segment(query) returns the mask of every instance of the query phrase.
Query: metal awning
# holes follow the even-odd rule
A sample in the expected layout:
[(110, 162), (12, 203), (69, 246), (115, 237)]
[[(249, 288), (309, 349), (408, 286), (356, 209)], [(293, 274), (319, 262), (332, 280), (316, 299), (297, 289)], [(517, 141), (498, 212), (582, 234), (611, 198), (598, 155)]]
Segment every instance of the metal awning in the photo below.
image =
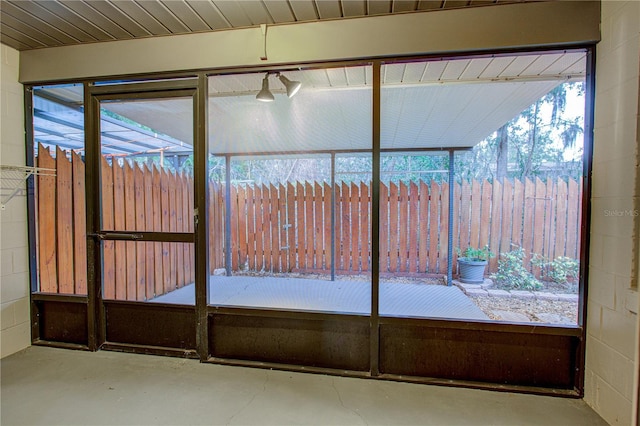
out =
[[(584, 80), (586, 56), (583, 51), (563, 52), (385, 64), (382, 69), (381, 114), (381, 148), (396, 150), (473, 147), (562, 82)], [(303, 89), (292, 99), (287, 98), (279, 81), (273, 76), (269, 79), (276, 101), (269, 103), (258, 102), (255, 97), (265, 73), (222, 75), (209, 77), (209, 145), (212, 154), (339, 151), (371, 149), (372, 131), (372, 72), (369, 66), (295, 70), (285, 73), (289, 79), (302, 81)], [(162, 149), (167, 153), (191, 150), (193, 135), (191, 116), (192, 102), (186, 99), (173, 99), (166, 101), (109, 102), (101, 107), (144, 127), (110, 117), (103, 117), (101, 125), (105, 153), (127, 155), (157, 152)], [(82, 85), (37, 89), (34, 104), (34, 121), (36, 140), (75, 148), (82, 147)]]

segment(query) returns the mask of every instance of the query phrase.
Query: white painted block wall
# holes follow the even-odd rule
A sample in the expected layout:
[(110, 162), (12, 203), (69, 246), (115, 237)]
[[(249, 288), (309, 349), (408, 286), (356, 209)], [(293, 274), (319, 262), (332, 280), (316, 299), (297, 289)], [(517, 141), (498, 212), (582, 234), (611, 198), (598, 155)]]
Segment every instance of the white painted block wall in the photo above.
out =
[[(30, 345), (30, 320), (27, 223), (26, 200), (25, 196), (16, 196), (8, 203), (5, 210), (0, 211), (0, 304), (1, 308), (0, 329), (0, 357), (4, 357), (25, 348)], [(19, 52), (0, 43), (1, 66), (0, 71), (0, 165), (25, 165), (25, 150), (23, 96), (23, 86), (18, 82)]]
[(632, 421), (634, 390), (634, 366), (636, 362), (637, 292), (637, 281), (632, 283), (633, 253), (638, 250), (638, 242), (633, 240), (634, 220), (640, 219), (636, 216), (639, 172), (638, 165), (638, 154), (640, 55), (640, 1), (602, 1), (602, 40), (597, 47), (592, 203), (591, 240), (590, 250), (585, 391), (585, 400), (610, 424), (630, 425)]

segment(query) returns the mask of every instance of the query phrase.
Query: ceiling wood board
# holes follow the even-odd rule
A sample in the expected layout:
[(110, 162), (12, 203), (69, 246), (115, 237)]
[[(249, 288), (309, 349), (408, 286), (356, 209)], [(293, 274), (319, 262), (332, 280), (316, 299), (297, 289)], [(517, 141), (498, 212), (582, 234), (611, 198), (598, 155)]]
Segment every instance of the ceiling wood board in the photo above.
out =
[[(386, 14), (419, 12), (455, 8), (494, 5), (498, 2), (378, 0), (254, 0), (241, 1), (219, 0), (3, 0), (0, 4), (0, 42), (19, 50), (70, 45), (110, 40), (123, 40), (171, 34), (184, 34), (206, 31), (249, 27), (258, 25), (338, 19)], [(29, 42), (26, 36), (39, 42)]]

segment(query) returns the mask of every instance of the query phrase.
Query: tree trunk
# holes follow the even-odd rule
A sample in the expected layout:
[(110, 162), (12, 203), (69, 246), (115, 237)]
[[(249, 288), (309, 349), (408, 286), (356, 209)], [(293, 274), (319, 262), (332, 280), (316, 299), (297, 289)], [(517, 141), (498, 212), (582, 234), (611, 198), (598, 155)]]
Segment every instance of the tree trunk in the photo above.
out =
[(496, 178), (500, 181), (504, 180), (507, 176), (508, 154), (508, 123), (505, 123), (502, 127), (498, 129), (497, 163), (496, 172)]
[(530, 144), (529, 151), (525, 165), (524, 170), (523, 177), (529, 177), (532, 172), (532, 162), (533, 156), (536, 146), (537, 137), (538, 117), (539, 110), (540, 100), (538, 100), (535, 105), (534, 112), (533, 123), (530, 123)]

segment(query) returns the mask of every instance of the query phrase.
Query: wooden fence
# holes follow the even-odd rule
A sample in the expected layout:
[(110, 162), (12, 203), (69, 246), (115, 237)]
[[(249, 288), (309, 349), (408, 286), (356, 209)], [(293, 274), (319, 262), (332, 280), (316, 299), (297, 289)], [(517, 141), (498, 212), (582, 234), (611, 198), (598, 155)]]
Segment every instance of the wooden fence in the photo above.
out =
[[(510, 251), (516, 246), (523, 247), (527, 254), (526, 264), (537, 276), (541, 272), (529, 263), (533, 252), (549, 258), (560, 256), (579, 258), (581, 187), (575, 180), (473, 182), (454, 185), (453, 245), (460, 248), (489, 246), (495, 253)], [(331, 268), (331, 186), (326, 183), (297, 182), (277, 185), (231, 185), (231, 270), (328, 273)], [(50, 293), (87, 294), (84, 164), (78, 155), (57, 149), (55, 159), (46, 148), (39, 146), (37, 166), (58, 170), (56, 176), (37, 177), (38, 247), (38, 274), (41, 291)], [(411, 275), (446, 273), (448, 242), (448, 204), (449, 184), (421, 182), (380, 184), (380, 273)], [(193, 232), (193, 181), (191, 177), (144, 165), (109, 163), (102, 158), (102, 228), (106, 230)], [(121, 300), (146, 300), (174, 290), (194, 281), (195, 257), (193, 243), (178, 243), (105, 241), (103, 255), (103, 294), (105, 298)], [(335, 185), (335, 271), (340, 274), (368, 273), (371, 267), (371, 187), (366, 183), (343, 183)], [(225, 207), (224, 186), (209, 182), (209, 254), (210, 272), (225, 266)], [(491, 259), (488, 271), (495, 272), (498, 257)]]
[[(38, 272), (40, 291), (50, 293), (87, 294), (84, 163), (77, 154), (71, 153), (70, 160), (66, 153), (58, 148), (54, 159), (46, 148), (39, 146), (37, 163), (39, 167), (56, 168), (56, 176), (38, 176), (37, 194), (38, 228), (37, 238), (38, 252)], [(153, 167), (132, 165), (125, 161), (122, 166), (115, 162), (110, 165), (103, 157), (101, 166), (102, 184), (102, 230), (193, 232), (193, 179), (184, 175), (178, 175)], [(102, 272), (103, 298), (121, 300), (146, 300), (174, 290), (194, 281), (195, 260), (193, 243), (182, 243), (115, 241), (104, 241)]]
[[(454, 185), (453, 245), (460, 248), (489, 246), (494, 253), (510, 251), (518, 246), (524, 248), (527, 254), (525, 265), (539, 277), (540, 271), (529, 263), (534, 252), (551, 259), (558, 256), (579, 257), (581, 187), (576, 181), (553, 180), (537, 181), (465, 182)], [(329, 272), (331, 264), (331, 186), (325, 183), (298, 183), (234, 186), (231, 190), (231, 227), (232, 269), (260, 270), (278, 272)], [(430, 273), (445, 274), (447, 269), (449, 184), (420, 182), (380, 185), (380, 272), (406, 275)], [(371, 186), (364, 182), (335, 184), (335, 268), (338, 273), (365, 273), (371, 269)], [(488, 272), (497, 271), (498, 256), (490, 260)], [(222, 207), (223, 194), (217, 193), (218, 205)], [(457, 257), (454, 250), (454, 272)]]

